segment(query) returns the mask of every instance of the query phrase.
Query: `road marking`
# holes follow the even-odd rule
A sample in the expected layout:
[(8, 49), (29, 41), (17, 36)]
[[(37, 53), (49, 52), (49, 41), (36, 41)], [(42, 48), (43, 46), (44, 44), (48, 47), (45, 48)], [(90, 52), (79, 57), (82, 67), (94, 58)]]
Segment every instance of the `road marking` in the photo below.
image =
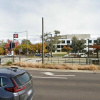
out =
[(55, 76), (76, 76), (74, 75), (52, 75)]
[(54, 75), (54, 74), (50, 72), (46, 72), (43, 74), (50, 75)]
[(54, 73), (48, 72), (44, 72), (44, 74), (52, 76), (62, 76), (60, 77), (67, 76), (76, 76), (74, 75), (54, 75)]
[(64, 77), (45, 77), (37, 76), (33, 76), (33, 78), (37, 78), (48, 79), (52, 79), (54, 78), (57, 79), (55, 78), (60, 79), (68, 79)]

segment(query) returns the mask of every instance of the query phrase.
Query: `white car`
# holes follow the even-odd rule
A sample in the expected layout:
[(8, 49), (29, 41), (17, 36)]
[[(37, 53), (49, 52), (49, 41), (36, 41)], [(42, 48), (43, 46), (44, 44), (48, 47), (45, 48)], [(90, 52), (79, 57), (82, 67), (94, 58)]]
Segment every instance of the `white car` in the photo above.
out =
[(5, 56), (14, 56), (10, 53), (9, 53)]
[(85, 54), (80, 54), (82, 58), (83, 57), (87, 57), (87, 55)]

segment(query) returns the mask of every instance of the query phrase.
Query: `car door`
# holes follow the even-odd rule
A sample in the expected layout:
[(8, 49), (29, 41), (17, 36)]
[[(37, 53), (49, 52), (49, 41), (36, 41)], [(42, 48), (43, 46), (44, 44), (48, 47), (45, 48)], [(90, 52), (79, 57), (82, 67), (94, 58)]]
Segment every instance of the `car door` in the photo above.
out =
[(2, 97), (5, 91), (4, 88), (7, 84), (8, 80), (6, 77), (0, 77), (0, 100), (1, 100)]

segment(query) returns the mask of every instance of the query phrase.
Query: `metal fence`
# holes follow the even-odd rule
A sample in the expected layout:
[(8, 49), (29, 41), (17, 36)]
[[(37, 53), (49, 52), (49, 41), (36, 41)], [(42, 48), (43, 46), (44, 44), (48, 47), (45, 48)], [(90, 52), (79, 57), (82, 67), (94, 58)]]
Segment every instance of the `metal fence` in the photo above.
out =
[[(72, 64), (78, 64), (82, 65), (87, 64), (91, 64), (100, 65), (100, 58), (70, 58), (56, 57), (51, 57), (53, 58), (49, 57), (51, 58), (46, 58), (44, 59), (44, 63), (47, 64), (47, 63), (50, 64), (68, 64), (66, 63), (74, 65)], [(18, 57), (14, 57), (14, 62), (28, 62), (37, 63), (41, 63), (42, 62), (42, 58), (35, 58), (23, 57), (19, 56), (21, 57), (16, 56)], [(13, 62), (13, 57), (5, 57), (0, 59), (0, 64), (3, 64), (10, 61)]]
[(71, 65), (76, 64), (91, 64), (100, 65), (100, 58), (45, 58), (45, 63), (56, 64), (66, 64), (64, 63), (73, 64)]

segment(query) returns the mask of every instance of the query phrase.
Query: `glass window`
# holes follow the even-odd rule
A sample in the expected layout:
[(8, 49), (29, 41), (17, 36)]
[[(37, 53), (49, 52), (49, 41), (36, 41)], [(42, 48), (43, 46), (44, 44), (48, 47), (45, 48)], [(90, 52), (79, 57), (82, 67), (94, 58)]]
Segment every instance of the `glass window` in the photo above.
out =
[(61, 45), (61, 49), (62, 48), (65, 46)]
[(67, 43), (70, 43), (70, 40), (67, 40)]
[(62, 43), (65, 43), (65, 40), (62, 40)]
[(60, 48), (60, 45), (57, 45), (57, 48)]
[(5, 77), (0, 77), (0, 87), (6, 86), (8, 82), (8, 79)]
[(57, 50), (57, 52), (60, 52), (60, 50)]
[(94, 40), (94, 43), (97, 43), (97, 40)]
[(23, 73), (25, 74), (19, 75), (13, 78), (15, 82), (16, 82), (18, 86), (20, 86), (26, 83), (31, 80), (31, 76), (27, 73)]
[(89, 40), (89, 43), (92, 43), (92, 40)]

